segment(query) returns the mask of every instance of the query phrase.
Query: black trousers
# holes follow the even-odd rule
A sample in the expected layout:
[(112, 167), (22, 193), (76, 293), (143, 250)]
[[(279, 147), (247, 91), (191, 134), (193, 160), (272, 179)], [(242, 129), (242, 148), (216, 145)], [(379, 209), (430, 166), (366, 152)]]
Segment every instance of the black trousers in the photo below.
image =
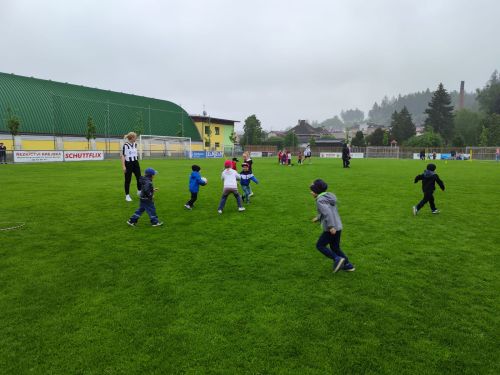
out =
[(343, 161), (343, 168), (348, 168), (350, 163), (349, 159), (348, 158), (344, 158), (342, 159)]
[(418, 203), (417, 207), (416, 205), (417, 210), (420, 210), (428, 201), (432, 211), (434, 211), (436, 210), (436, 206), (435, 206), (433, 194), (435, 192), (431, 191), (433, 192), (424, 192), (424, 196), (422, 200)]
[(193, 207), (195, 202), (197, 199), (197, 197), (198, 193), (196, 192), (191, 192), (191, 198), (186, 204), (190, 206), (191, 207)]
[(125, 176), (125, 181), (124, 185), (125, 193), (127, 196), (129, 194), (130, 186), (132, 175), (133, 174), (135, 175), (137, 184), (137, 190), (140, 191), (141, 189), (140, 181), (141, 173), (140, 166), (138, 161), (126, 161), (125, 164), (126, 169)]
[(7, 152), (3, 151), (1, 152), (0, 153), (0, 162), (2, 163), (6, 163), (6, 153)]

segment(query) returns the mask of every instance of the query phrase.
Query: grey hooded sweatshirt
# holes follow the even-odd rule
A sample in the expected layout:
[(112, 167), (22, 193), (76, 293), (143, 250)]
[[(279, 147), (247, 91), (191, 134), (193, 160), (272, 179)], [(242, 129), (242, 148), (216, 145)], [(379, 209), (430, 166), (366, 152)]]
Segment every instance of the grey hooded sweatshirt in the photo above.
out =
[(329, 231), (333, 227), (338, 231), (342, 230), (342, 223), (336, 206), (337, 202), (336, 196), (329, 192), (325, 192), (320, 194), (316, 198), (316, 203), (318, 214), (317, 219), (321, 221), (321, 224), (324, 231)]

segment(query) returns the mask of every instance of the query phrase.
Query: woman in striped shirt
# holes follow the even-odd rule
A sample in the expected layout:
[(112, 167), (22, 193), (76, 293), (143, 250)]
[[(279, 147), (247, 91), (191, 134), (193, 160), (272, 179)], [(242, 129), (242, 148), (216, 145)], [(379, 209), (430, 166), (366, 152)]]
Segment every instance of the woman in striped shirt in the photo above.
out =
[(136, 140), (137, 138), (137, 133), (131, 132), (124, 136), (127, 138), (127, 142), (123, 145), (121, 157), (122, 167), (125, 177), (125, 181), (124, 185), (126, 198), (125, 196), (125, 201), (132, 201), (129, 192), (132, 175), (132, 173), (135, 175), (137, 184), (137, 194), (140, 195), (141, 187), (140, 181), (141, 173), (138, 157)]

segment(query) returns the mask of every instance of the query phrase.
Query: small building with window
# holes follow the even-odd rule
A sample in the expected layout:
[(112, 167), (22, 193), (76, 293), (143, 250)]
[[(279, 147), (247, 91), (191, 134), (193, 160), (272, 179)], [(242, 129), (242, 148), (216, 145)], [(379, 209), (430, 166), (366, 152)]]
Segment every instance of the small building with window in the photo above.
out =
[(216, 151), (223, 151), (226, 149), (231, 149), (235, 146), (231, 139), (235, 133), (234, 126), (239, 121), (224, 119), (203, 115), (190, 115), (202, 139), (205, 150)]

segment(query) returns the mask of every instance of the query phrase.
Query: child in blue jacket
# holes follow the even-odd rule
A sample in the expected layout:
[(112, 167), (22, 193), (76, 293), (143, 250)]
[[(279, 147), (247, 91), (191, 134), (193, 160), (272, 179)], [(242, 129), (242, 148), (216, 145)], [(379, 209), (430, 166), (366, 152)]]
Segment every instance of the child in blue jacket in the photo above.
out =
[(242, 166), (243, 170), (240, 174), (240, 183), (244, 193), (243, 197), (243, 201), (247, 203), (250, 203), (250, 197), (252, 194), (250, 186), (250, 181), (253, 181), (258, 184), (259, 183), (257, 179), (252, 173), (250, 170), (250, 167), (248, 163), (243, 163)]
[(192, 165), (192, 172), (189, 179), (189, 188), (191, 195), (191, 199), (186, 203), (184, 207), (190, 210), (193, 208), (194, 204), (197, 199), (197, 197), (199, 190), (199, 186), (201, 185), (203, 186), (207, 184), (207, 180), (201, 176), (200, 172), (201, 168), (197, 165)]

